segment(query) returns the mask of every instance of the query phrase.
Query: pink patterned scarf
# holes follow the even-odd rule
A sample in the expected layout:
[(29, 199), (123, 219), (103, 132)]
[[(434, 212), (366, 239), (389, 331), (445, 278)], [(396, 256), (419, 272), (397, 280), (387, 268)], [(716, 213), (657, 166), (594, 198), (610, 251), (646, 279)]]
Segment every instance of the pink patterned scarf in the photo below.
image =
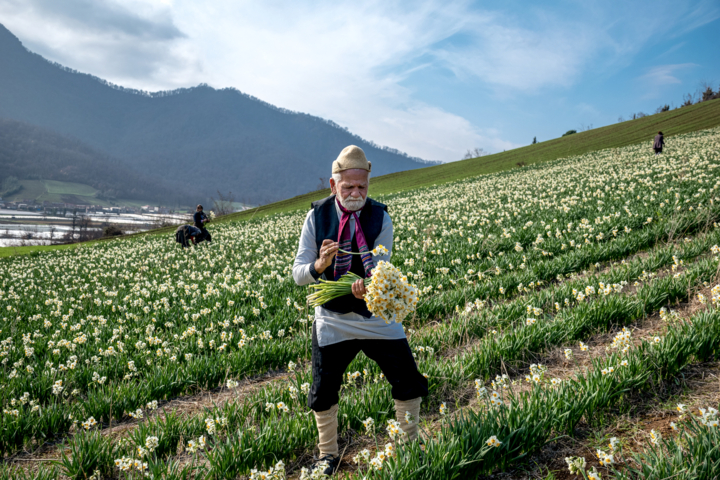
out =
[[(338, 237), (339, 249), (350, 252), (352, 248), (350, 225), (350, 218), (355, 217), (355, 237), (361, 257), (365, 273), (365, 277), (371, 277), (371, 271), (374, 267), (373, 259), (368, 247), (359, 219), (359, 211), (355, 212), (351, 212), (343, 207), (336, 196), (337, 204), (342, 213), (338, 233)], [(349, 271), (352, 263), (352, 255), (338, 252), (335, 261), (335, 270), (334, 272), (336, 280)]]

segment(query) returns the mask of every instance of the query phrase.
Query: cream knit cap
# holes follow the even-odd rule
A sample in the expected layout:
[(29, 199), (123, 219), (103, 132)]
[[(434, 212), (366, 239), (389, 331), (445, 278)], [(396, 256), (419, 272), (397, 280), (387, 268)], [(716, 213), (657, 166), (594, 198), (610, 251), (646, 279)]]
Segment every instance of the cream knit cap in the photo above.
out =
[(371, 172), (371, 163), (367, 160), (363, 150), (355, 145), (351, 145), (344, 148), (332, 165), (332, 173), (334, 174), (351, 169), (362, 169)]

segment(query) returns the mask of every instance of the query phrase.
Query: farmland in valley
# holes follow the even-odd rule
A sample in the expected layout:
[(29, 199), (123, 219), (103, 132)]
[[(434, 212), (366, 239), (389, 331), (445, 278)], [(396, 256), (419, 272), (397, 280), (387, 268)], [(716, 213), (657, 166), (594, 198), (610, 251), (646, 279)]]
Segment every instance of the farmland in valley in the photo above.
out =
[[(646, 143), (606, 149), (513, 170), (373, 196), (389, 206), (395, 230), (392, 260), (421, 291), (419, 309), (403, 323), (420, 369), (430, 380), (430, 394), (422, 403), (424, 444), (393, 445), (383, 428), (394, 415), (390, 388), (375, 364), (361, 355), (351, 364), (340, 400), (342, 475), (353, 479), (468, 478), (504, 473), (507, 478), (566, 478), (568, 467), (581, 469), (585, 478), (709, 478), (720, 473), (717, 388), (704, 384), (705, 377), (717, 380), (720, 339), (720, 277), (720, 128), (673, 136), (662, 155), (654, 155)], [(6, 459), (0, 478), (166, 478), (284, 478), (309, 465), (318, 434), (306, 404), (310, 375), (310, 331), (313, 318), (304, 301), (308, 290), (294, 286), (290, 272), (305, 214), (303, 209), (211, 226), (215, 246), (181, 251), (170, 235), (148, 235), (0, 260), (0, 404), (0, 450)], [(370, 417), (377, 428), (370, 432), (363, 422)]]
[[(88, 185), (76, 183), (50, 180), (20, 180), (19, 182), (22, 187), (19, 191), (5, 198), (6, 201), (22, 202), (27, 200), (41, 203), (46, 201), (50, 202), (71, 203), (75, 203), (83, 205), (98, 205), (109, 206), (114, 204), (103, 199), (96, 197), (100, 192)], [(139, 202), (128, 202), (135, 205)]]

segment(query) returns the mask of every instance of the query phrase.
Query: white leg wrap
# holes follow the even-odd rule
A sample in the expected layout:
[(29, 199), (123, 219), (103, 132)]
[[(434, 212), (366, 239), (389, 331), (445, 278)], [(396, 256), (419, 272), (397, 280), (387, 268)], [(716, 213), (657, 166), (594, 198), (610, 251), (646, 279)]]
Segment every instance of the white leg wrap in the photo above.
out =
[[(417, 439), (418, 435), (418, 428), (420, 413), (420, 407), (422, 398), (419, 397), (414, 399), (403, 401), (395, 399), (396, 419), (400, 424), (402, 430), (406, 433), (405, 437), (407, 442)], [(409, 411), (410, 423), (406, 420), (407, 413)]]
[(328, 410), (321, 412), (314, 412), (319, 436), (319, 443), (320, 457), (330, 454), (336, 458), (339, 454), (337, 438), (338, 422), (337, 416), (338, 412), (338, 406), (336, 403)]

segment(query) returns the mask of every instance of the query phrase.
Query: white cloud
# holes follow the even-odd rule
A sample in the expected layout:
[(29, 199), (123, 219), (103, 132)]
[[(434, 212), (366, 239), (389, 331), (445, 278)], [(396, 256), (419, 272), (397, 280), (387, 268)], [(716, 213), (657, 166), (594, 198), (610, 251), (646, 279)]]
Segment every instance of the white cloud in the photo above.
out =
[(684, 63), (682, 64), (673, 64), (656, 66), (650, 69), (643, 75), (636, 79), (642, 86), (645, 92), (642, 98), (647, 99), (656, 98), (662, 95), (663, 89), (669, 85), (675, 85), (684, 83), (679, 77), (681, 73), (699, 66), (693, 63)]
[[(199, 62), (184, 51), (188, 44), (184, 35), (174, 23), (171, 10), (165, 6), (149, 8), (142, 0), (138, 2), (128, 1), (122, 4), (112, 1), (78, 0), (0, 0), (0, 19), (29, 49), (63, 65), (104, 78), (122, 85), (144, 88), (163, 88), (185, 85), (186, 76), (199, 71)], [(173, 82), (174, 78), (182, 78), (181, 82)]]
[[(279, 106), (328, 118), (371, 140), (427, 159), (456, 160), (469, 147), (506, 148), (512, 144), (483, 133), (463, 118), (418, 100), (399, 83), (418, 66), (397, 67), (428, 52), (434, 45), (462, 29), (466, 4), (447, 5), (435, 0), (417, 3), (411, 9), (385, 2), (268, 3), (221, 1), (205, 4), (189, 0), (177, 0), (160, 4), (154, 1), (134, 0), (126, 12), (117, 12), (118, 3), (97, 1), (91, 12), (47, 6), (46, 0), (23, 3), (18, 0), (0, 0), (0, 11), (7, 26), (31, 48), (56, 61), (125, 86), (152, 90), (206, 83), (219, 88), (231, 86)], [(71, 7), (90, 0), (72, 0)], [(140, 38), (146, 30), (159, 33)]]
[[(456, 160), (469, 148), (480, 147), (494, 152), (514, 147), (493, 125), (491, 112), (485, 125), (474, 125), (465, 118), (424, 100), (404, 84), (411, 75), (422, 75), (423, 67), (445, 68), (466, 84), (476, 85), (483, 95), (529, 97), (549, 88), (569, 88), (598, 63), (629, 62), (633, 55), (659, 32), (671, 31), (680, 21), (698, 26), (718, 12), (710, 3), (691, 8), (687, 2), (653, 2), (651, 8), (621, 4), (574, 5), (560, 16), (531, 5), (520, 12), (483, 11), (465, 1), (428, 0), (404, 3), (376, 0), (365, 2), (336, 1), (292, 2), (237, 0), (123, 0), (18, 0), (0, 0), (1, 21), (32, 49), (56, 61), (130, 87), (154, 90), (206, 83), (219, 88), (230, 86), (279, 106), (328, 118), (366, 138), (427, 159)], [(675, 78), (672, 71), (654, 73), (655, 82)]]
[(661, 58), (669, 55), (677, 51), (686, 45), (687, 43), (685, 40), (674, 45), (659, 55), (658, 54), (658, 58)]
[(652, 87), (662, 86), (672, 84), (679, 84), (683, 82), (675, 76), (677, 72), (699, 66), (693, 63), (684, 63), (682, 64), (661, 65), (652, 68), (645, 74), (639, 78)]
[(591, 57), (590, 53), (598, 47), (592, 35), (593, 31), (571, 24), (560, 25), (553, 20), (535, 25), (533, 29), (516, 26), (514, 20), (496, 15), (475, 15), (468, 16), (466, 27), (468, 40), (461, 47), (449, 46), (436, 52), (437, 57), (447, 64), (456, 74), (474, 76), (491, 85), (515, 92), (532, 92), (550, 86), (566, 87), (573, 84), (585, 64)]
[(329, 118), (368, 139), (429, 159), (455, 160), (468, 147), (476, 144), (480, 135), (465, 119), (415, 99), (400, 83), (413, 67), (403, 71), (396, 67), (422, 55), (435, 43), (456, 32), (464, 9), (427, 1), (405, 12), (384, 2), (305, 4), (293, 4), (250, 8), (248, 3), (217, 4), (211, 9), (201, 8), (189, 2), (181, 5), (182, 18), (193, 20), (180, 25), (207, 52), (212, 52), (212, 60), (213, 86), (235, 86), (248, 93), (280, 106)]

